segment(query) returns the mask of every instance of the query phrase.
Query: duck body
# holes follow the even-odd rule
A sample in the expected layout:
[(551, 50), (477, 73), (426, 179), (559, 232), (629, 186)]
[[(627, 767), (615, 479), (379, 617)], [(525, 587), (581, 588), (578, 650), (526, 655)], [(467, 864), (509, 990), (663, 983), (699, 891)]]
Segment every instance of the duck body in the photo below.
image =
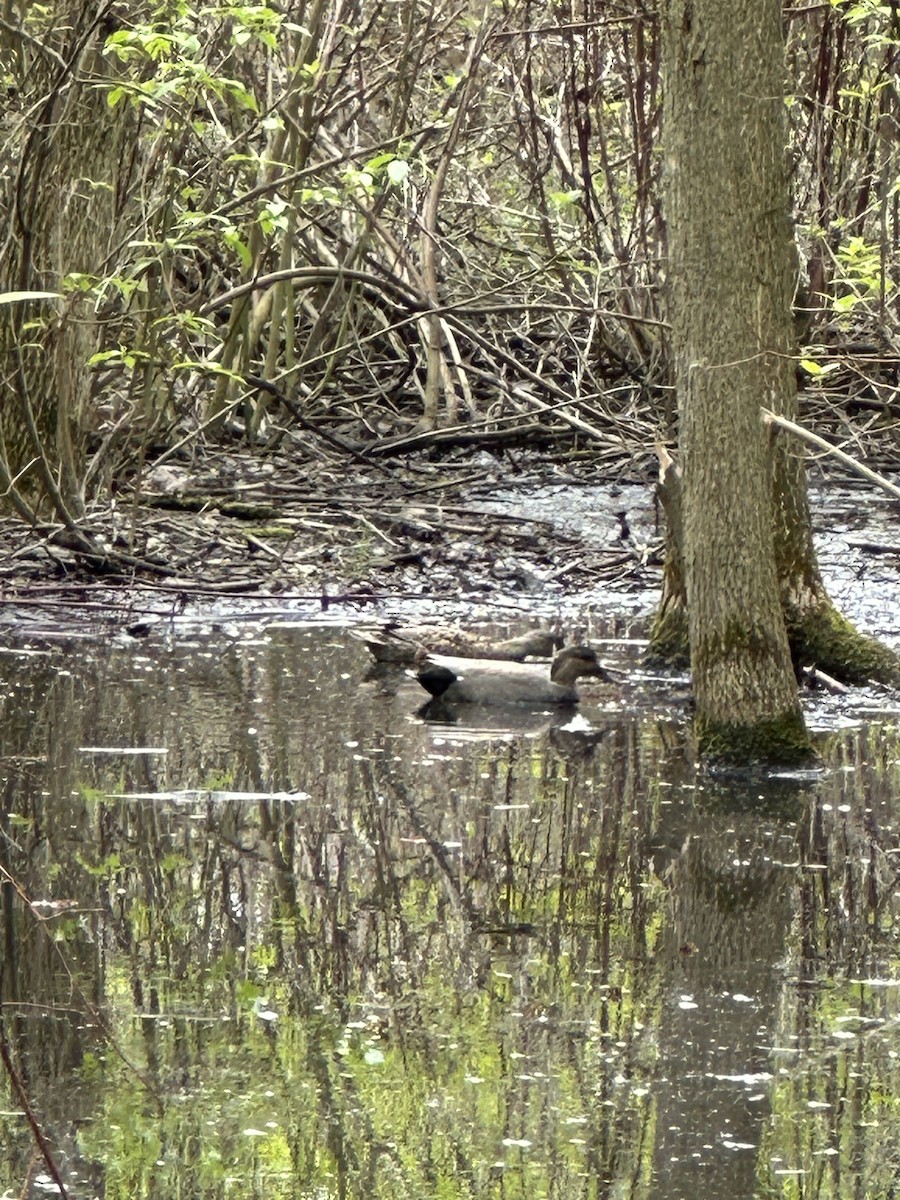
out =
[(593, 650), (582, 645), (562, 649), (554, 659), (548, 672), (546, 664), (531, 664), (431, 654), (427, 657), (416, 673), (419, 683), (434, 697), (446, 703), (467, 703), (501, 705), (527, 704), (534, 705), (570, 705), (578, 703), (579, 697), (575, 684), (581, 677), (594, 677), (609, 681), (610, 677), (599, 663)]
[(535, 630), (507, 639), (498, 639), (485, 635), (467, 632), (457, 627), (420, 625), (403, 628), (388, 625), (380, 629), (359, 630), (353, 634), (363, 641), (377, 662), (412, 665), (430, 654), (462, 657), (466, 659), (489, 659), (519, 663), (528, 657), (549, 658), (563, 641), (558, 635), (546, 630)]

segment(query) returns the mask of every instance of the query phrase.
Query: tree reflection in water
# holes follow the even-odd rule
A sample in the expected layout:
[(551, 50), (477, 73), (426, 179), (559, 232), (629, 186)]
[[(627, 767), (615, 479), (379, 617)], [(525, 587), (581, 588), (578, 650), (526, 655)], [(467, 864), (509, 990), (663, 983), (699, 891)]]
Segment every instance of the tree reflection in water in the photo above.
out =
[[(842, 731), (823, 739), (824, 771), (806, 777), (756, 781), (694, 776), (684, 713), (653, 703), (583, 710), (582, 730), (542, 714), (468, 715), (455, 725), (420, 721), (415, 684), (363, 683), (362, 651), (338, 630), (299, 627), (227, 637), (220, 631), (132, 647), (84, 643), (3, 657), (3, 1025), (12, 1060), (72, 1195), (229, 1197), (636, 1196), (800, 1195), (890, 1195), (895, 1174), (896, 1010), (897, 731), (886, 723)], [(4, 1112), (0, 1187), (13, 1194), (39, 1193), (44, 1167), (14, 1102)]]

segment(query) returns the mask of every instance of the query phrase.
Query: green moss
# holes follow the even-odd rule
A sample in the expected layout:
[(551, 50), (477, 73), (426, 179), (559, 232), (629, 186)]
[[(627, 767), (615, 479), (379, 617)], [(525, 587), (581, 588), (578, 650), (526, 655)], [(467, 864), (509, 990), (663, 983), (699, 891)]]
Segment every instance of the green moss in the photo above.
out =
[(218, 501), (216, 505), (222, 515), (241, 520), (275, 520), (281, 515), (279, 509), (274, 505), (241, 501)]
[(678, 669), (686, 669), (690, 663), (690, 656), (688, 623), (686, 610), (682, 606), (673, 604), (658, 611), (653, 623), (650, 634), (650, 642), (644, 656), (644, 661), (650, 666), (663, 666)]
[[(723, 629), (705, 629), (691, 655), (697, 671), (713, 668), (719, 664), (739, 661), (751, 663), (767, 663), (785, 660), (787, 648), (779, 629), (768, 629), (744, 616), (730, 618)], [(786, 661), (782, 661), (782, 666), (788, 670)]]
[(733, 725), (698, 716), (695, 727), (699, 753), (707, 762), (744, 766), (756, 763), (797, 766), (807, 764), (815, 760), (815, 754), (800, 710), (792, 709), (778, 716), (764, 718), (751, 725)]
[[(862, 684), (872, 681), (900, 687), (900, 657), (886, 645), (862, 633), (826, 599), (816, 608), (800, 616), (787, 612), (786, 617), (792, 659), (804, 665), (815, 666), (838, 679), (851, 684)], [(676, 603), (669, 603), (658, 610), (652, 626), (645, 661), (649, 665), (684, 669), (691, 665), (687, 613), (684, 607)], [(747, 650), (749, 630), (736, 627), (728, 631), (727, 646), (716, 648), (730, 656)]]
[(788, 633), (794, 658), (804, 665), (815, 666), (838, 679), (850, 684), (861, 684), (872, 681), (900, 687), (900, 657), (886, 645), (860, 632), (826, 600), (813, 611), (788, 621)]
[(249, 527), (242, 530), (246, 535), (268, 540), (283, 539), (289, 539), (296, 536), (297, 529), (285, 526), (273, 524), (254, 527)]

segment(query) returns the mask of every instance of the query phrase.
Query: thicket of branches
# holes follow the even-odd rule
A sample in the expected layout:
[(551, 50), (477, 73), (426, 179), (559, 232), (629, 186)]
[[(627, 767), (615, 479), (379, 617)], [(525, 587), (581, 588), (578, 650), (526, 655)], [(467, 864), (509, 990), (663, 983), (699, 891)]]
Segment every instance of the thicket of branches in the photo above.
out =
[[(40, 494), (74, 522), (86, 494), (127, 476), (180, 442), (238, 437), (255, 446), (296, 438), (383, 455), (458, 430), (549, 440), (581, 434), (610, 453), (639, 457), (672, 430), (665, 318), (666, 237), (661, 211), (660, 79), (656, 11), (634, 0), (533, 0), (456, 4), (448, 0), (325, 0), (267, 5), (8, 0), (0, 18), (4, 86), (0, 199), (4, 229), (0, 291), (61, 293), (61, 299), (10, 302), (0, 309), (0, 368), (5, 399), (0, 420), (0, 485), (26, 517)], [(893, 428), (898, 320), (897, 11), (868, 0), (787, 6), (789, 49), (786, 75), (796, 207), (801, 370), (808, 395), (843, 436)]]

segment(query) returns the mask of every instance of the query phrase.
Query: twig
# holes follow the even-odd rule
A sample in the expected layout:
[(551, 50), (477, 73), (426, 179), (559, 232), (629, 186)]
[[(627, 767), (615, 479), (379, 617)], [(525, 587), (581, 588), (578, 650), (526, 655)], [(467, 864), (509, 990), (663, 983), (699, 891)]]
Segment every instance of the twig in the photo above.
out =
[(858, 473), (880, 487), (894, 498), (900, 499), (900, 488), (829, 442), (799, 425), (762, 407), (761, 411), (765, 424), (773, 424), (785, 429), (827, 453), (837, 458)]
[(269, 381), (253, 374), (247, 374), (242, 377), (248, 385), (272, 395), (288, 410), (301, 428), (324, 441), (333, 448), (350, 457), (389, 476), (391, 471), (377, 463), (370, 463), (362, 453), (342, 438), (317, 425), (311, 421), (300, 411), (300, 407), (278, 387)]

